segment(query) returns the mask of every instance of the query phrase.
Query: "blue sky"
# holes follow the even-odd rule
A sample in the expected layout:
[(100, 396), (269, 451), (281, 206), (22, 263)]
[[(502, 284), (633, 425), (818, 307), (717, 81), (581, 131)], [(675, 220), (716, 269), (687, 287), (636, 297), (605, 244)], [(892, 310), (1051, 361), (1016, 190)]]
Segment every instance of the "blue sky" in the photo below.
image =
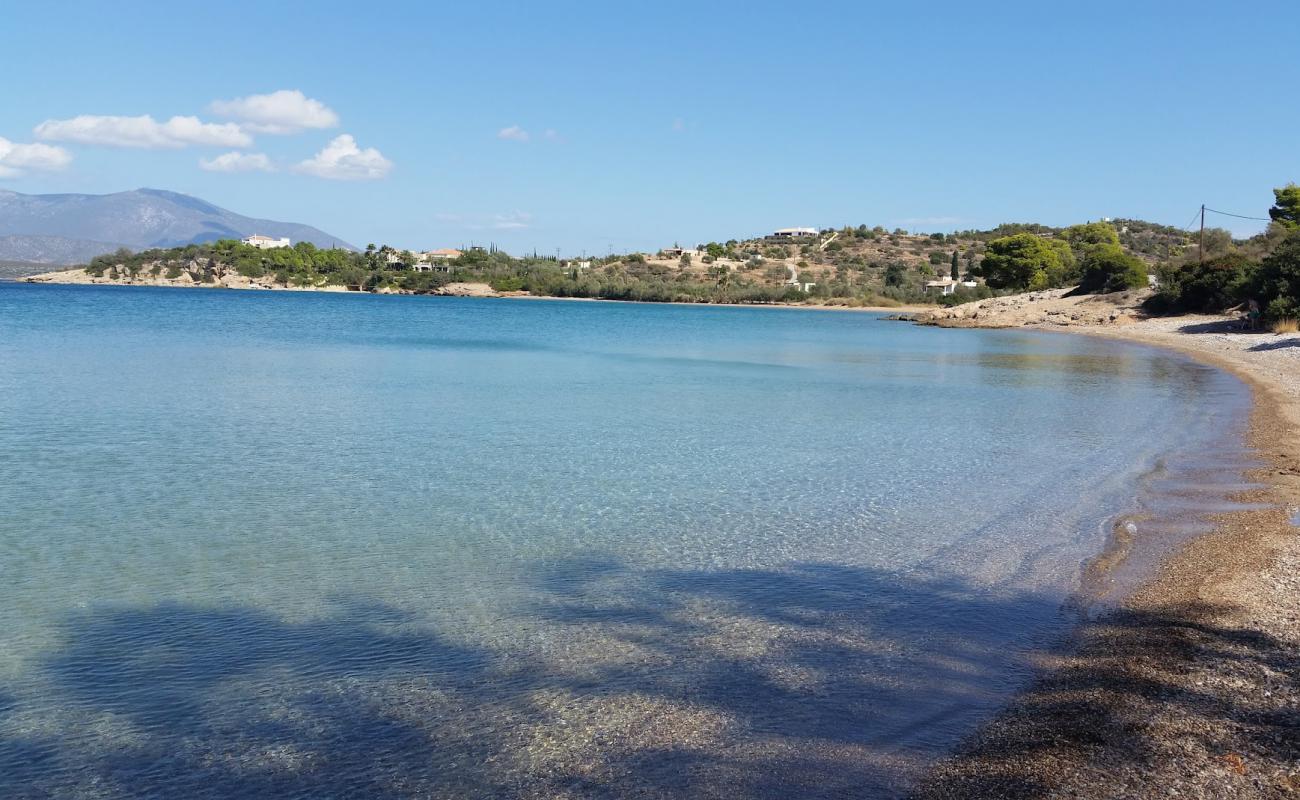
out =
[[(785, 226), (866, 224), (931, 231), (1025, 221), (1065, 224), (1108, 216), (1134, 216), (1182, 227), (1200, 205), (1265, 217), (1273, 186), (1300, 179), (1300, 111), (1294, 80), (1300, 4), (1268, 1), (1242, 6), (1188, 2), (1000, 3), (554, 3), (66, 3), (6, 2), (0, 61), (6, 79), (0, 107), (0, 187), (23, 192), (110, 192), (146, 186), (190, 193), (243, 214), (312, 224), (352, 242), (423, 248), (493, 242), (513, 252), (599, 253), (746, 236)], [(1223, 218), (1214, 221), (1241, 235), (1260, 224)]]

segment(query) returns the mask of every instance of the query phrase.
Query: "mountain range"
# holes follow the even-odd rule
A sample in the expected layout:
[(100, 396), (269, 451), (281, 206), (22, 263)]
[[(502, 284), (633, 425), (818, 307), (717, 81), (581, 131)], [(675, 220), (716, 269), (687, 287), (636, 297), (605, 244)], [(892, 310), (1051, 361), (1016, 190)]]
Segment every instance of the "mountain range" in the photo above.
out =
[(308, 225), (246, 217), (191, 196), (163, 190), (145, 188), (104, 195), (74, 194), (30, 195), (0, 190), (0, 261), (39, 265), (82, 264), (95, 256), (125, 247), (133, 251), (181, 246), (188, 244), (259, 234), (311, 242), (322, 248), (334, 246), (357, 249), (339, 238)]

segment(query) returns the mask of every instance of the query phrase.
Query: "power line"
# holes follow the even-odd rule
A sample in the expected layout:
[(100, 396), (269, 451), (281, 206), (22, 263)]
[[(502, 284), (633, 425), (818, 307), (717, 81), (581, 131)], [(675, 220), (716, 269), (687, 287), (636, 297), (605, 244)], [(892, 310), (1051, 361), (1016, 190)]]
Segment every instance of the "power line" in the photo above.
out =
[(1194, 225), (1201, 216), (1202, 212), (1199, 208), (1194, 214), (1190, 221), (1184, 226), (1181, 228), (1185, 232), (1190, 232), (1190, 228)]
[(1250, 220), (1270, 222), (1271, 218), (1265, 218), (1243, 215), (1220, 211), (1206, 207), (1204, 210), (1210, 212), (1226, 216)]

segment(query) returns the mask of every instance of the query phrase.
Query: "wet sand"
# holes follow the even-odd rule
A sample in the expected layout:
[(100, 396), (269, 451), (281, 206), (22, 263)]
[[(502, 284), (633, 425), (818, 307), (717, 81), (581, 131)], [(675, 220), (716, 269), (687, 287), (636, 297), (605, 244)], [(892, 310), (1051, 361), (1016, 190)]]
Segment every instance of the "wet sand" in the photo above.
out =
[(1238, 375), (1252, 387), (1255, 400), (1247, 439), (1265, 464), (1246, 476), (1262, 487), (1243, 492), (1234, 499), (1268, 507), (1216, 515), (1214, 531), (1189, 541), (1164, 560), (1156, 574), (1115, 611), (1082, 626), (1065, 652), (1039, 660), (1040, 677), (995, 719), (931, 772), (912, 796), (920, 800), (948, 798), (1300, 798), (1300, 537), (1290, 518), (1300, 499), (1300, 337), (1225, 332), (1222, 318), (1183, 318), (1101, 327), (1072, 327), (1067, 330), (1173, 348)]

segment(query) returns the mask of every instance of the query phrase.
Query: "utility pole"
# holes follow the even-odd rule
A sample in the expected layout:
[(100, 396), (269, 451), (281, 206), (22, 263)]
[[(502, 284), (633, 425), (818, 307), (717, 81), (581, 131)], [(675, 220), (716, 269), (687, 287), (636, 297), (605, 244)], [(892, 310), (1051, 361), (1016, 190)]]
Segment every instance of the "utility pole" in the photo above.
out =
[(1205, 224), (1205, 212), (1206, 208), (1204, 204), (1202, 204), (1201, 209), (1200, 232), (1199, 243), (1198, 247), (1200, 263), (1203, 265), (1205, 258), (1204, 238)]

